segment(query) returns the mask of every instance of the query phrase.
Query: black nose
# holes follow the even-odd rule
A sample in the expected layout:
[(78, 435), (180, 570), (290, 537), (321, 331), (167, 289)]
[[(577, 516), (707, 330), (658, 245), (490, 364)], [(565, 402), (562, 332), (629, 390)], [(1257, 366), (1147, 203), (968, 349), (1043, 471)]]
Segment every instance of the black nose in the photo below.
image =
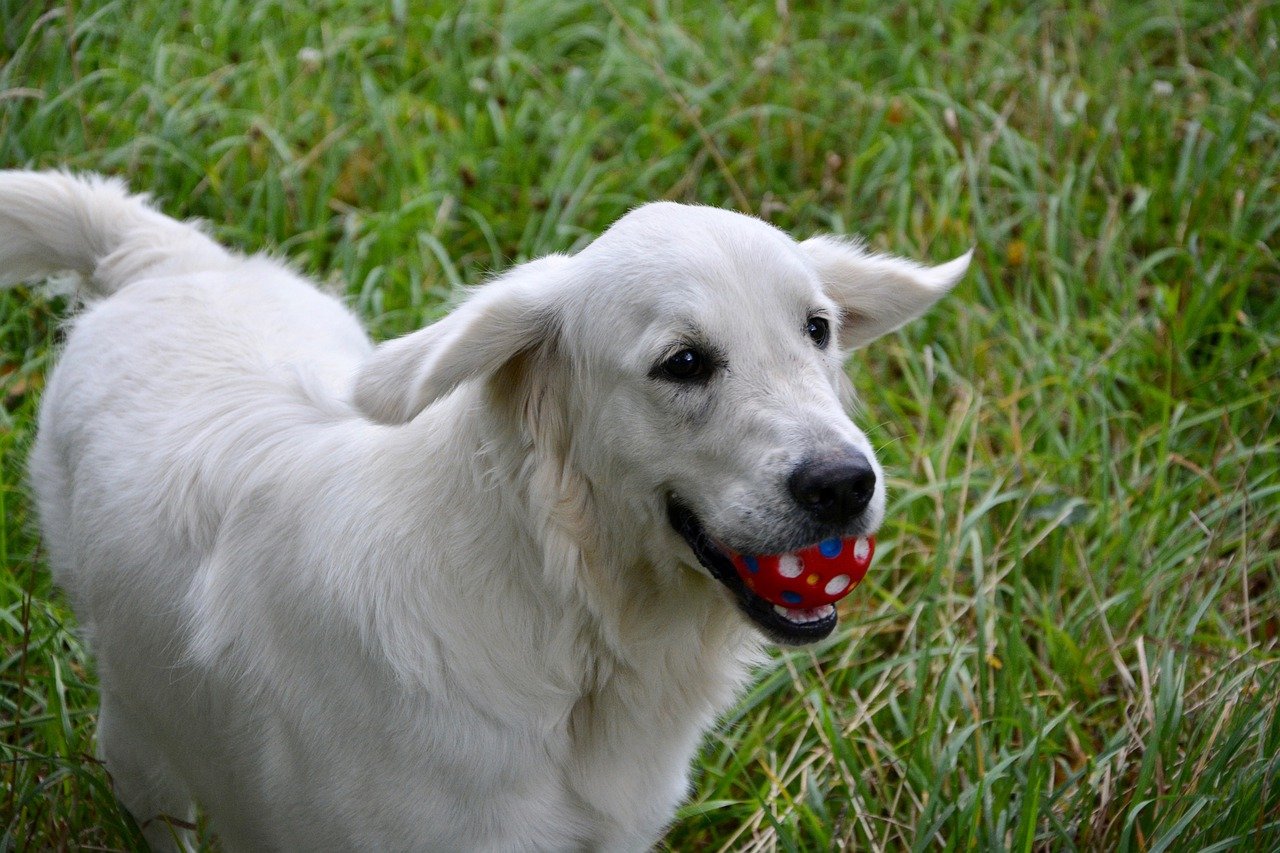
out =
[(865, 456), (856, 451), (843, 454), (809, 460), (799, 465), (788, 478), (788, 489), (800, 507), (823, 523), (838, 524), (850, 522), (865, 510), (874, 492), (876, 481), (875, 473)]

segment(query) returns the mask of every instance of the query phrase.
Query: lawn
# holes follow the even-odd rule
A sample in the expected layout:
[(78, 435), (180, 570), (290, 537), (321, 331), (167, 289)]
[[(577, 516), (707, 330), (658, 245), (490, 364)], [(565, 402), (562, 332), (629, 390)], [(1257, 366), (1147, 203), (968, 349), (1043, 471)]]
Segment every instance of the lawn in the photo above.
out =
[[(858, 3), (529, 0), (525, 2), (216, 2), (0, 2), (0, 167), (66, 167), (121, 175), (175, 216), (203, 218), (225, 244), (279, 254), (344, 292), (380, 339), (429, 321), (451, 292), (517, 260), (579, 248), (632, 205), (661, 197), (753, 212), (798, 236), (830, 231), (863, 234), (875, 247), (938, 262), (977, 246), (970, 275), (930, 316), (850, 359), (860, 414), (890, 477), (890, 505), (871, 576), (847, 601), (838, 635), (819, 646), (775, 656), (698, 756), (695, 790), (664, 841), (669, 850), (986, 849), (1226, 850), (1280, 847), (1280, 0), (1017, 3), (1007, 0)], [(52, 366), (66, 301), (32, 285), (0, 295), (0, 731), (0, 849), (137, 848), (141, 840), (93, 758), (94, 664), (44, 569), (23, 474), (42, 383)]]

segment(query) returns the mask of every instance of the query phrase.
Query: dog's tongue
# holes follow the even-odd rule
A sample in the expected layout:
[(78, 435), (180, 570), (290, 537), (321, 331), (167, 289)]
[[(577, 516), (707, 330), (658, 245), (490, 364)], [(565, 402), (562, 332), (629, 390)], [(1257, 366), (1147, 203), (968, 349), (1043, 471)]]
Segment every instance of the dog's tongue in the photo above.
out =
[(776, 555), (745, 555), (729, 552), (736, 570), (749, 589), (764, 600), (794, 612), (816, 610), (843, 598), (864, 579), (874, 552), (874, 536), (826, 540), (817, 545), (791, 553)]

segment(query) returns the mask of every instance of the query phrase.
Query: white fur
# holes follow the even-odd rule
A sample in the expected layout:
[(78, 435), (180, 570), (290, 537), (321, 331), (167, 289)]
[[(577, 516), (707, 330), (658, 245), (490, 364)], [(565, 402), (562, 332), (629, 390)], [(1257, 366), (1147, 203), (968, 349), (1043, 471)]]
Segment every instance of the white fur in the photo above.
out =
[[(784, 523), (778, 481), (800, 458), (838, 442), (872, 450), (845, 413), (841, 352), (817, 349), (804, 333), (810, 311), (845, 317), (844, 342), (860, 344), (922, 312), (963, 273), (967, 257), (932, 271), (827, 239), (799, 244), (759, 220), (713, 209), (660, 203), (634, 210), (577, 256), (542, 258), (484, 286), (438, 324), (374, 349), (349, 311), (277, 262), (225, 252), (196, 229), (160, 215), (116, 182), (49, 173), (0, 172), (0, 276), (11, 281), (69, 268), (86, 276), (88, 305), (76, 320), (44, 397), (30, 469), (52, 570), (69, 595), (98, 660), (101, 687), (100, 748), (120, 796), (158, 847), (173, 841), (160, 813), (183, 818), (200, 802), (227, 849), (640, 850), (656, 842), (687, 789), (687, 768), (702, 735), (745, 683), (760, 638), (665, 520), (666, 495), (679, 492), (718, 538), (766, 542)], [(693, 333), (721, 348), (728, 366), (708, 388), (682, 392), (648, 374), (666, 350)], [(879, 485), (870, 513), (877, 524), (885, 501)]]

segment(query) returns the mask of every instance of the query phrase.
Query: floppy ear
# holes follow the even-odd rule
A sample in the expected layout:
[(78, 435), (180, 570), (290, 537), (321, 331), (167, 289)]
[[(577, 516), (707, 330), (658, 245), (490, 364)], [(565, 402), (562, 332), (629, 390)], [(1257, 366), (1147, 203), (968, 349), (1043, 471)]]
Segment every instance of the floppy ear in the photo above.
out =
[(803, 241), (800, 246), (817, 273), (827, 295), (835, 301), (842, 310), (840, 344), (843, 349), (860, 347), (921, 315), (961, 279), (969, 266), (973, 251), (940, 266), (928, 267), (895, 256), (872, 254), (856, 242), (823, 236)]
[(357, 373), (353, 398), (360, 412), (374, 421), (390, 424), (405, 423), (466, 380), (488, 378), (513, 359), (553, 338), (558, 316), (554, 299), (558, 271), (570, 258), (554, 254), (522, 265), (480, 288), (446, 317), (416, 332), (379, 345)]

